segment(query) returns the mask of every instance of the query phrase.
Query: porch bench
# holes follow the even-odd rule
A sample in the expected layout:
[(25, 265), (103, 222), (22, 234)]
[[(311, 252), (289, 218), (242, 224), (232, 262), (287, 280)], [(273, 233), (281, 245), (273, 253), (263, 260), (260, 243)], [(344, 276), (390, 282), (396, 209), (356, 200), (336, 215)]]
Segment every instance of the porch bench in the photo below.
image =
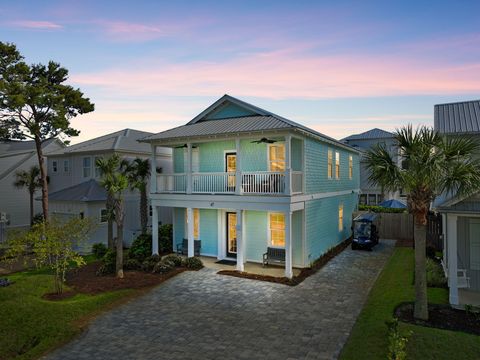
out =
[(285, 249), (283, 248), (279, 248), (267, 247), (267, 252), (263, 254), (263, 266), (268, 265), (270, 262), (275, 263), (279, 263), (284, 264), (285, 262)]
[[(177, 254), (186, 255), (188, 255), (188, 239), (183, 239), (182, 243), (178, 244), (177, 245)], [(194, 240), (194, 256), (200, 256), (201, 242), (201, 240)]]

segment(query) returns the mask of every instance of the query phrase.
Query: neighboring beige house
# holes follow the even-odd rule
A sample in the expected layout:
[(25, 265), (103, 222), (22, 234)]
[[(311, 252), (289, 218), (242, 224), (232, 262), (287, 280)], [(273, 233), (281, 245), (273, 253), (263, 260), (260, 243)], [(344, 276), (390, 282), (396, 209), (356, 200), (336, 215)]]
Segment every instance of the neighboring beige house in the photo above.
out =
[[(99, 185), (100, 175), (99, 169), (95, 165), (96, 159), (111, 156), (115, 153), (128, 160), (138, 158), (149, 159), (151, 154), (151, 146), (136, 140), (152, 135), (151, 133), (130, 129), (126, 129), (73, 145), (52, 154), (48, 160), (48, 171), (50, 179), (49, 198), (50, 214), (63, 217), (79, 216), (95, 218), (98, 224), (96, 231), (92, 234), (84, 250), (89, 252), (91, 244), (101, 242), (107, 244), (107, 228), (105, 203), (106, 199), (106, 191)], [(125, 191), (125, 207), (126, 213), (124, 229), (124, 237), (125, 245), (129, 245), (140, 232), (139, 206), (140, 196), (138, 191)], [(172, 172), (172, 160), (171, 149), (163, 148), (157, 148), (156, 165), (157, 172)], [(163, 208), (158, 218), (160, 223), (171, 223), (171, 208)]]
[[(30, 208), (29, 195), (27, 189), (21, 189), (17, 188), (13, 185), (16, 179), (15, 175), (17, 171), (28, 170), (33, 166), (38, 166), (38, 160), (34, 141), (0, 141), (0, 212), (1, 214), (0, 219), (5, 219), (6, 228), (15, 228), (30, 226)], [(51, 139), (44, 142), (42, 148), (47, 157), (50, 153), (62, 150), (65, 146), (59, 139)], [(34, 201), (34, 213), (41, 213), (41, 202)]]

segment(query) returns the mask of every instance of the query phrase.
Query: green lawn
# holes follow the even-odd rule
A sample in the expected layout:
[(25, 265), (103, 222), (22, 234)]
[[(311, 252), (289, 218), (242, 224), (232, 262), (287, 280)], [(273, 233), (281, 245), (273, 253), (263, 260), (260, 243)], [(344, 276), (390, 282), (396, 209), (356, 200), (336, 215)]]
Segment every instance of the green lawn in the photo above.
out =
[(88, 295), (77, 295), (71, 298), (60, 301), (48, 301), (41, 299), (42, 295), (53, 291), (53, 283), (52, 276), (45, 271), (20, 272), (6, 277), (14, 281), (14, 285), (4, 288), (0, 288), (0, 359), (8, 359), (16, 357), (20, 359), (28, 359), (35, 358), (67, 341), (80, 331), (80, 327), (89, 317), (107, 308), (121, 299), (126, 298), (134, 294), (133, 290), (124, 290), (92, 296)]
[[(413, 277), (414, 269), (414, 254), (412, 249), (406, 248), (396, 248), (392, 256), (377, 280), (369, 295), (368, 299), (354, 327), (350, 337), (341, 354), (340, 359), (386, 359), (388, 346), (386, 321), (391, 320), (394, 309), (400, 302), (413, 301), (414, 297)], [(408, 359), (464, 359), (480, 359), (480, 337), (468, 334), (424, 327), (401, 323), (400, 330), (403, 334), (412, 331), (408, 344)], [(448, 293), (447, 289), (428, 288), (429, 303), (448, 303)]]

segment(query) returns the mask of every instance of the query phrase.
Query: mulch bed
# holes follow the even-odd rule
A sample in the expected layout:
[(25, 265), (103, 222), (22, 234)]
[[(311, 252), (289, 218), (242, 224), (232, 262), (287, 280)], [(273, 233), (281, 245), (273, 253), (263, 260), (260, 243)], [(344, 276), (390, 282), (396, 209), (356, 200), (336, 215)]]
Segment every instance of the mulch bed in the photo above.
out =
[(443, 305), (429, 304), (429, 321), (424, 321), (418, 320), (413, 317), (413, 303), (403, 303), (395, 309), (395, 316), (399, 318), (401, 321), (417, 325), (455, 331), (460, 331), (477, 335), (480, 335), (480, 313), (468, 313), (463, 310), (455, 309), (447, 305)]
[(413, 248), (414, 246), (414, 241), (412, 240), (397, 240), (395, 246), (398, 247), (406, 247)]
[(305, 280), (305, 279), (314, 274), (324, 266), (332, 259), (340, 253), (351, 244), (352, 239), (349, 238), (328, 251), (315, 261), (311, 267), (302, 269), (299, 275), (295, 276), (291, 279), (284, 277), (278, 277), (267, 275), (254, 274), (245, 272), (241, 272), (234, 270), (222, 270), (217, 273), (219, 274), (233, 276), (235, 277), (251, 279), (276, 283), (292, 286), (296, 286)]
[(55, 293), (46, 294), (42, 297), (49, 300), (59, 300), (71, 297), (78, 293), (89, 294), (93, 295), (105, 292), (126, 289), (141, 289), (155, 286), (186, 270), (186, 268), (176, 268), (165, 274), (156, 274), (139, 271), (132, 271), (128, 270), (124, 271), (124, 278), (120, 279), (113, 275), (97, 276), (96, 273), (101, 264), (100, 262), (94, 262), (72, 271), (67, 274), (67, 279), (66, 284), (74, 290), (58, 295)]

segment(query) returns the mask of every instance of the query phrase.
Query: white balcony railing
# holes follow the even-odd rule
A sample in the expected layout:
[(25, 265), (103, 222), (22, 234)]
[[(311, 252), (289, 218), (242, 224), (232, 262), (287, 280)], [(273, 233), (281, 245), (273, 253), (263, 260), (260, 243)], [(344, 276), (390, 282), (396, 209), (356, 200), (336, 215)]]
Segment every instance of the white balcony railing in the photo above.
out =
[[(231, 172), (193, 173), (191, 179), (191, 193), (218, 194), (258, 194), (262, 195), (279, 194), (288, 194), (286, 178), (286, 172), (280, 172), (258, 171), (256, 172), (241, 172), (241, 189), (237, 189), (236, 174)], [(157, 177), (157, 193), (187, 193), (188, 189), (188, 180), (186, 174), (159, 174)], [(291, 171), (291, 189), (292, 194), (303, 193), (303, 173), (300, 171)]]

